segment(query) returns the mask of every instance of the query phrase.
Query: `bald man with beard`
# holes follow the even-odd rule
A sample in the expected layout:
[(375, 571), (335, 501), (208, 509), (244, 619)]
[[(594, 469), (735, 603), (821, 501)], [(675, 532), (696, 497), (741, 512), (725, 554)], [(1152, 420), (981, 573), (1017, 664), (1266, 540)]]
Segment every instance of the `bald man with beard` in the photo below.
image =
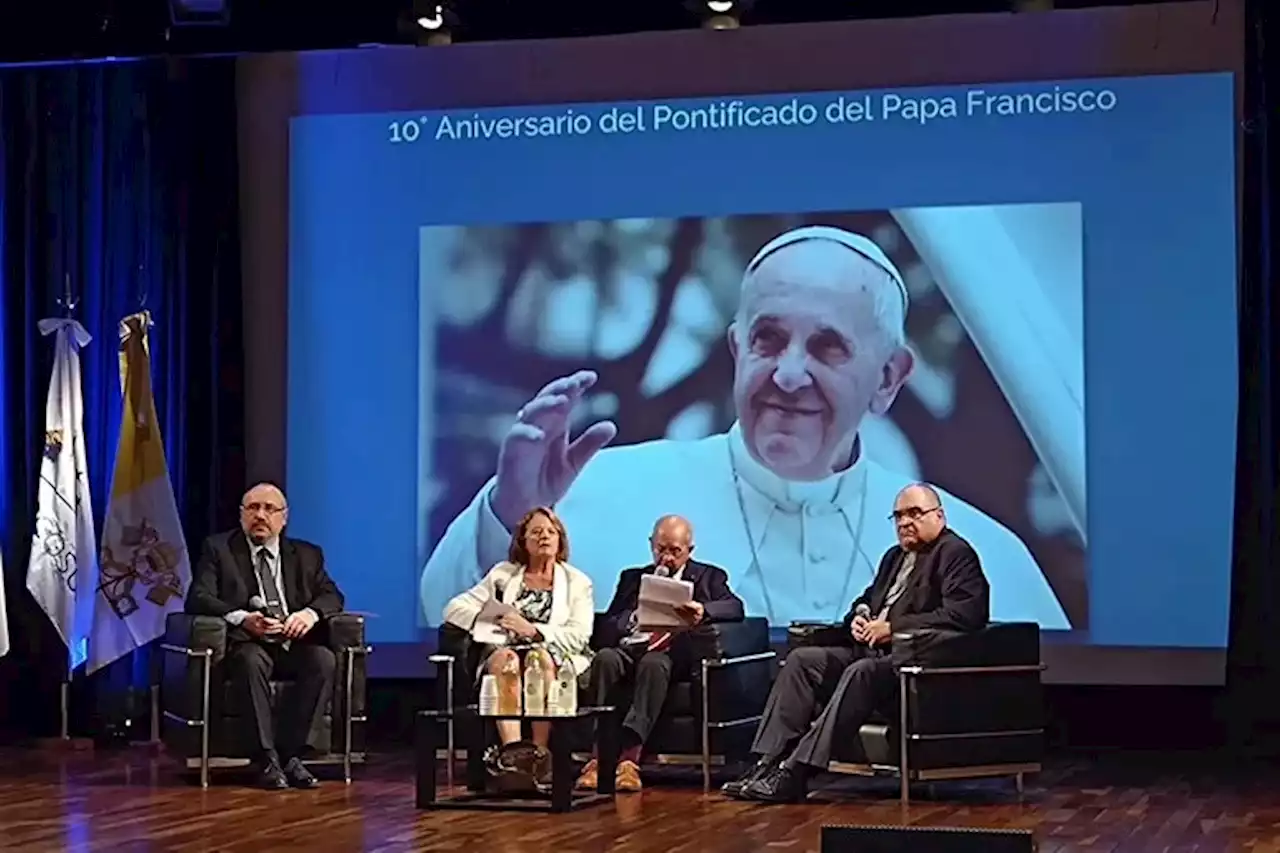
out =
[[(271, 483), (258, 483), (243, 495), (238, 529), (211, 536), (205, 541), (185, 603), (188, 614), (223, 618), (228, 624), (227, 661), (233, 688), (239, 692), (253, 722), (252, 738), (261, 775), (260, 782), (265, 789), (314, 788), (319, 783), (301, 762), (313, 731), (318, 731), (333, 689), (337, 659), (325, 640), (322, 621), (343, 611), (344, 597), (327, 572), (322, 549), (311, 543), (282, 536), (288, 520), (288, 506), (283, 492)], [(295, 688), (282, 695), (278, 722), (273, 719), (270, 680), (277, 670), (293, 675)]]
[[(674, 673), (689, 672), (693, 662), (687, 635), (678, 631), (641, 632), (636, 619), (642, 578), (647, 575), (658, 575), (692, 583), (692, 601), (676, 610), (688, 628), (714, 623), (744, 620), (743, 602), (729, 588), (728, 575), (722, 568), (690, 559), (695, 547), (692, 525), (683, 517), (668, 514), (656, 522), (649, 540), (653, 561), (648, 565), (624, 570), (618, 580), (616, 590), (605, 616), (609, 626), (608, 646), (597, 651), (587, 672), (586, 700), (591, 706), (613, 705), (626, 712), (621, 725), (621, 749), (615, 777), (617, 792), (633, 792), (641, 789), (639, 766), (643, 746), (661, 712)], [(576, 787), (593, 790), (597, 787), (597, 763), (593, 757), (582, 772)]]

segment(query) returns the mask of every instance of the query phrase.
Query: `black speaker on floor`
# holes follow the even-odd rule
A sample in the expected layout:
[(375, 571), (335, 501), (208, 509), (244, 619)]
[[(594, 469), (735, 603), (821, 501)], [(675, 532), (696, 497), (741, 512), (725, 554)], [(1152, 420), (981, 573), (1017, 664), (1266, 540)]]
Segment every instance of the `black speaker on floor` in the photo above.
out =
[(821, 831), (821, 853), (1033, 853), (1036, 849), (1033, 833), (1028, 830), (987, 829), (899, 826), (824, 826)]

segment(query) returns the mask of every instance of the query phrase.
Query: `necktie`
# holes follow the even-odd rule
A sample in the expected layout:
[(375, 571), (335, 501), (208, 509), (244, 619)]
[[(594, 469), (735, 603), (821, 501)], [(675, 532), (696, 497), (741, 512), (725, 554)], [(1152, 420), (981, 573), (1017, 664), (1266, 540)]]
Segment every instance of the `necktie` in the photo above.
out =
[(915, 552), (907, 552), (899, 569), (879, 615), (880, 620), (886, 618), (889, 610), (903, 594), (908, 579), (914, 567), (916, 556)]
[(664, 632), (652, 636), (647, 647), (647, 651), (660, 651), (664, 650), (669, 646), (672, 636), (672, 632)]
[[(271, 569), (271, 558), (269, 552), (264, 548), (259, 550), (257, 561), (257, 573), (266, 603), (266, 610), (269, 617), (283, 621), (286, 615), (280, 597), (279, 588)], [(277, 635), (270, 635), (264, 639), (269, 642), (279, 643), (283, 650), (288, 651), (291, 646), (291, 641), (281, 638)]]
[(279, 593), (278, 586), (272, 573), (270, 553), (263, 547), (258, 553), (257, 562), (257, 574), (266, 604), (267, 615), (273, 618), (280, 619), (284, 618), (283, 608)]

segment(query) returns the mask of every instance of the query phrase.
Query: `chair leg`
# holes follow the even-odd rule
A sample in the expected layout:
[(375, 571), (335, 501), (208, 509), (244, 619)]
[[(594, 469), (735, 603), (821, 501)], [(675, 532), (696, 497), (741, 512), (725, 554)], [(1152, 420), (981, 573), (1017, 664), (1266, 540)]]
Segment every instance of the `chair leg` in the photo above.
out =
[(900, 750), (899, 762), (900, 778), (900, 801), (903, 806), (908, 806), (910, 798), (910, 780), (909, 747), (910, 740), (908, 732), (908, 696), (909, 676), (904, 671), (900, 676), (899, 690), (900, 694), (899, 722)]
[(344, 781), (346, 785), (350, 785), (352, 781), (352, 754), (353, 720), (354, 668), (355, 652), (354, 648), (349, 647), (345, 650), (346, 660), (344, 706), (345, 710), (344, 721), (344, 738), (343, 763)]
[(200, 781), (202, 789), (207, 789), (209, 785), (210, 757), (210, 702), (211, 680), (212, 650), (206, 649), (204, 655), (202, 671), (202, 696), (201, 700), (202, 710), (200, 727), (201, 735)]
[(709, 675), (710, 667), (704, 658), (701, 669), (702, 680), (701, 699), (701, 759), (704, 794), (709, 793), (711, 788), (711, 775), (710, 734), (709, 715), (710, 711), (709, 690)]
[(455, 730), (454, 725), (453, 703), (455, 702), (454, 685), (454, 668), (451, 664), (446, 670), (446, 689), (448, 706), (445, 710), (449, 713), (447, 721), (447, 739), (446, 784), (450, 790), (454, 785), (454, 765), (456, 758)]
[(1025, 792), (1024, 785), (1024, 773), (1018, 772), (1015, 777), (1016, 790), (1019, 798), (1022, 798)]
[(160, 743), (161, 739), (161, 729), (160, 716), (161, 712), (160, 693), (160, 687), (158, 683), (153, 683), (150, 687), (150, 743), (154, 745)]

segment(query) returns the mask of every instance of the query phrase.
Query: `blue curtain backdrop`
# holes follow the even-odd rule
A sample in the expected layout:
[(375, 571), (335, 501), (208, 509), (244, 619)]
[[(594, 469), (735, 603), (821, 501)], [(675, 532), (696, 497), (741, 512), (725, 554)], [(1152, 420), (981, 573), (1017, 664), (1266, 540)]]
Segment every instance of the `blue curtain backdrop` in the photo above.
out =
[[(211, 530), (231, 520), (243, 481), (243, 411), (234, 62), (224, 59), (138, 61), (0, 70), (0, 523), (13, 649), (0, 663), (0, 728), (17, 735), (56, 735), (65, 648), (25, 587), (53, 342), (38, 335), (37, 320), (61, 313), (58, 301), (69, 278), (78, 318), (94, 338), (82, 354), (86, 444), (94, 513), (99, 533), (107, 504), (121, 415), (117, 348), (119, 319), (144, 307), (152, 312), (152, 372), (168, 462), (190, 550)], [(121, 716), (127, 684), (146, 685), (148, 656), (139, 653), (74, 691), (73, 728), (86, 734)]]
[[(1280, 351), (1275, 330), (1280, 323), (1280, 307), (1275, 252), (1280, 241), (1280, 230), (1273, 215), (1275, 202), (1280, 193), (1280, 174), (1275, 167), (1280, 138), (1269, 133), (1276, 114), (1280, 67), (1280, 12), (1270, 0), (1249, 0), (1248, 59), (1245, 89), (1242, 240), (1240, 301), (1241, 393), (1236, 511), (1237, 515), (1228, 678), (1230, 704), (1222, 710), (1230, 721), (1234, 744), (1245, 753), (1280, 755), (1280, 705), (1275, 698), (1280, 689), (1280, 647), (1277, 643), (1277, 627), (1280, 623), (1280, 455), (1277, 451), (1280, 400), (1275, 383), (1280, 367)], [(1194, 618), (1195, 602), (1187, 602), (1187, 618)]]

